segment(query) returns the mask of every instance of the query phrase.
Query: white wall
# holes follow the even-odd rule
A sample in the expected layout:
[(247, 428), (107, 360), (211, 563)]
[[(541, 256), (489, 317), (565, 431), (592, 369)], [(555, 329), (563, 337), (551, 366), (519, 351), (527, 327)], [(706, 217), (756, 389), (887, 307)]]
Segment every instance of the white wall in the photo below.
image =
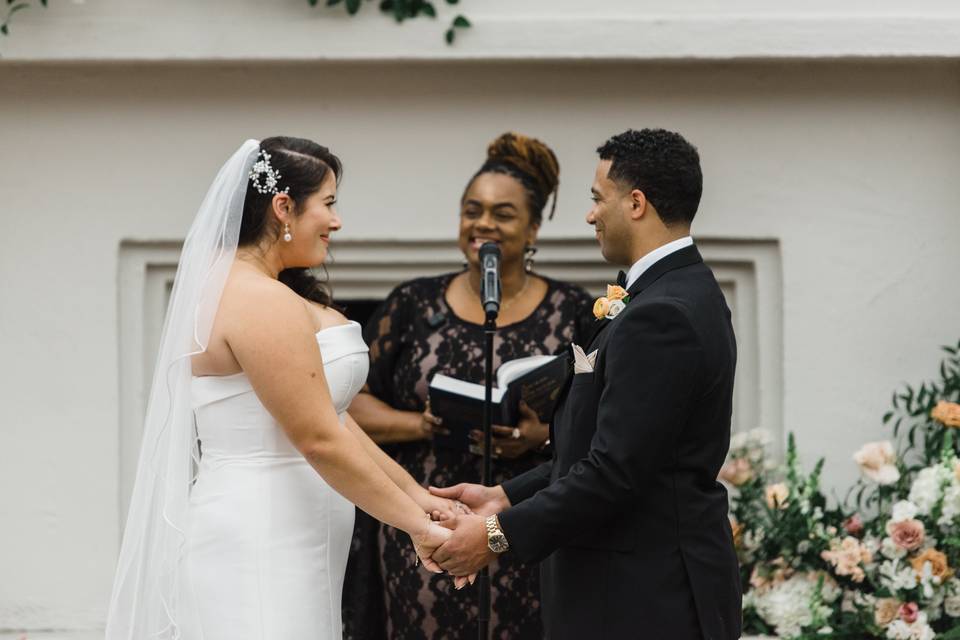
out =
[[(342, 190), (343, 238), (453, 238), (459, 191), (482, 159), (486, 141), (509, 127), (541, 137), (555, 147), (562, 164), (558, 216), (543, 232), (552, 237), (589, 237), (583, 221), (598, 143), (627, 127), (658, 125), (682, 130), (701, 150), (707, 183), (695, 232), (715, 238), (769, 238), (781, 242), (784, 304), (784, 423), (797, 433), (807, 463), (828, 451), (827, 484), (843, 487), (855, 476), (848, 456), (862, 441), (885, 436), (878, 423), (895, 385), (935, 374), (937, 346), (960, 338), (960, 301), (954, 292), (960, 267), (957, 165), (960, 160), (960, 86), (957, 63), (697, 63), (445, 63), (405, 67), (388, 63), (22, 65), (8, 61), (0, 67), (0, 398), (0, 628), (86, 629), (101, 626), (118, 544), (117, 276), (119, 243), (125, 239), (181, 239), (217, 166), (246, 137), (285, 133), (308, 136), (331, 146), (347, 163)], [(54, 6), (46, 16), (100, 9), (94, 4)], [(481, 15), (481, 3), (463, 2), (464, 11)], [(946, 3), (929, 3), (930, 12), (943, 11)], [(774, 10), (739, 2), (757, 12)], [(868, 5), (847, 3), (855, 13)]]
[[(437, 0), (438, 20), (418, 19), (400, 27), (377, 11), (377, 2), (366, 2), (359, 16), (349, 17), (342, 6), (310, 8), (306, 0), (173, 0), (161, 3), (151, 0), (55, 0), (47, 10), (34, 8), (16, 15), (12, 37), (0, 43), (0, 50), (7, 59), (40, 60), (205, 60), (209, 59), (284, 60), (413, 58), (552, 59), (604, 58), (627, 59), (807, 58), (860, 56), (960, 56), (960, 9), (951, 0), (917, 0), (905, 8), (902, 0), (811, 0), (801, 3), (770, 2), (765, 0), (679, 0), (667, 3), (650, 0), (606, 0), (597, 3), (578, 0), (463, 0), (455, 8)], [(445, 46), (442, 35), (453, 15), (464, 12), (476, 25), (461, 34), (455, 47)]]

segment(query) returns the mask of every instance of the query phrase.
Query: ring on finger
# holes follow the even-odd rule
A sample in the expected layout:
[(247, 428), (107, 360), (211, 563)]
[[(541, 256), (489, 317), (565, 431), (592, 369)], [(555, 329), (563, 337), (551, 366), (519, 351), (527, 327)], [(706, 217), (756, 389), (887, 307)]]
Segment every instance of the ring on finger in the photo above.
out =
[(511, 438), (515, 440), (519, 440), (521, 436), (521, 432), (519, 428), (518, 427), (514, 427), (511, 434)]

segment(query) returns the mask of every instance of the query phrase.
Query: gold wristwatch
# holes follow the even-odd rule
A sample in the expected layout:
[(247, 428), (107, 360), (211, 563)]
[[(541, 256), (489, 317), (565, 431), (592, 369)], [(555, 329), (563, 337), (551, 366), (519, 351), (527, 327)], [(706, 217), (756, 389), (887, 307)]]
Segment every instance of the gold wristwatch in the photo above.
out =
[(485, 522), (488, 540), (488, 546), (492, 552), (499, 554), (506, 552), (509, 548), (509, 544), (500, 526), (497, 515), (491, 515), (486, 518)]

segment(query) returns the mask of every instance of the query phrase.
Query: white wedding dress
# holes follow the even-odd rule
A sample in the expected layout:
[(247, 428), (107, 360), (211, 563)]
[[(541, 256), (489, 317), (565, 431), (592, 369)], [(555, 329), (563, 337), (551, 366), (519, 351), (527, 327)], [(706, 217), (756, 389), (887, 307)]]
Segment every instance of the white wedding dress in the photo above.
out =
[[(354, 505), (332, 489), (294, 447), (255, 394), (245, 373), (192, 378), (191, 393), (202, 453), (197, 480), (191, 491), (183, 570), (184, 594), (203, 634), (197, 640), (325, 640), (342, 637), (341, 596), (354, 520)], [(366, 380), (368, 368), (367, 348), (357, 322), (322, 329), (316, 334), (332, 399), (342, 422), (345, 411)]]

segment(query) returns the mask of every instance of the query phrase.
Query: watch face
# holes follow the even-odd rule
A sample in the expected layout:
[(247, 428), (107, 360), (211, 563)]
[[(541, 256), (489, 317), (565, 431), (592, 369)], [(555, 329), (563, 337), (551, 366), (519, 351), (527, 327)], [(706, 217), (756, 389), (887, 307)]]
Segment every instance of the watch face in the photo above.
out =
[(500, 534), (496, 534), (488, 537), (488, 544), (490, 549), (496, 553), (502, 553), (508, 550), (508, 544), (504, 535)]

